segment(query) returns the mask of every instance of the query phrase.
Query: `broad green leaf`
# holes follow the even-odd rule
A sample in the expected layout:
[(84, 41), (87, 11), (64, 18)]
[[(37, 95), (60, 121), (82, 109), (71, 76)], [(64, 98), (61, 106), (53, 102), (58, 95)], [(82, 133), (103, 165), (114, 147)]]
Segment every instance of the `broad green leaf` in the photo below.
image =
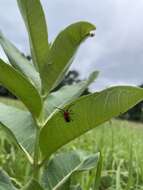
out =
[(89, 155), (85, 154), (85, 152), (77, 151), (72, 152), (74, 151), (66, 153), (61, 153), (56, 155), (49, 161), (48, 165), (45, 169), (44, 173), (43, 180), (45, 183), (44, 185), (45, 189), (52, 190), (56, 190), (63, 189), (63, 188), (66, 183), (71, 177), (71, 176), (77, 172), (87, 171), (92, 169), (96, 166), (99, 156), (99, 154), (95, 154)]
[(87, 22), (78, 22), (69, 26), (60, 33), (52, 44), (49, 52), (47, 64), (45, 64), (43, 68), (42, 73), (43, 86), (45, 93), (49, 92), (52, 89), (63, 79), (65, 73), (69, 67), (72, 62), (74, 56), (79, 46), (87, 37), (91, 36), (90, 33), (93, 30), (95, 30), (95, 26)]
[(0, 190), (16, 190), (16, 189), (13, 185), (11, 181), (9, 176), (8, 176), (6, 172), (4, 172), (1, 168), (0, 171)]
[(47, 63), (48, 58), (48, 54), (49, 48), (48, 39), (47, 28), (44, 14), (40, 1), (41, 0), (17, 0), (18, 4), (26, 26), (28, 31), (31, 50), (33, 62), (39, 71), (41, 72), (42, 67)]
[(50, 94), (49, 95), (45, 101), (44, 104), (43, 112), (44, 122), (55, 109), (57, 107), (61, 108), (70, 103), (81, 95), (88, 86), (96, 79), (98, 75), (98, 71), (96, 71), (92, 73), (87, 80), (85, 80), (76, 84), (71, 85), (67, 85), (63, 87), (57, 91)]
[[(139, 102), (143, 99), (143, 89), (134, 87), (124, 86), (120, 86), (118, 87), (114, 87), (104, 90), (103, 91), (86, 96), (80, 98), (74, 102), (71, 108), (74, 115), (70, 114), (72, 121), (66, 122), (61, 111), (59, 111), (52, 116), (48, 121), (46, 125), (41, 129), (40, 140), (40, 148), (44, 158), (48, 157), (54, 152), (61, 147), (72, 140), (76, 138), (95, 127), (116, 116), (126, 111), (133, 106)], [(67, 106), (65, 109), (69, 107)]]
[(40, 96), (38, 92), (32, 84), (22, 75), (12, 67), (10, 66), (0, 59), (0, 82), (22, 101), (32, 113), (34, 115), (37, 117), (39, 116), (42, 106), (42, 102)]
[(22, 190), (44, 190), (36, 180), (32, 179), (26, 186), (21, 189)]
[(32, 160), (31, 156), (34, 150), (35, 133), (36, 133), (33, 119), (32, 118), (30, 113), (25, 111), (20, 110), (20, 109), (5, 105), (1, 103), (0, 104), (0, 128), (4, 131), (5, 131), (8, 136), (26, 153), (26, 155), (31, 162), (32, 162)]
[(9, 60), (9, 61), (13, 67), (20, 71), (23, 75), (27, 77), (32, 84), (39, 90), (39, 93), (41, 90), (41, 81), (39, 74), (31, 63), (31, 62), (26, 59), (21, 53), (9, 40), (5, 38), (3, 34), (0, 31), (0, 43), (7, 56)]

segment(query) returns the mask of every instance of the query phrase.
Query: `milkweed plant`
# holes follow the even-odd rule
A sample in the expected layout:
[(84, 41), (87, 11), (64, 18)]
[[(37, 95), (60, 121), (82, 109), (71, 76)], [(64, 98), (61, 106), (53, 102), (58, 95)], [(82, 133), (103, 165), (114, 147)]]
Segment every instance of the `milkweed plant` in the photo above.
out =
[(80, 184), (72, 184), (71, 177), (77, 172), (88, 171), (96, 167), (100, 158), (100, 153), (90, 155), (80, 151), (60, 152), (56, 153), (61, 147), (88, 131), (94, 128), (116, 116), (126, 111), (143, 99), (143, 89), (130, 86), (117, 86), (113, 87), (81, 97), (84, 90), (98, 77), (98, 71), (93, 71), (87, 79), (75, 84), (69, 86), (65, 85), (56, 91), (54, 90), (63, 79), (68, 69), (72, 64), (74, 56), (82, 42), (88, 38), (92, 38), (96, 29), (95, 25), (84, 21), (74, 23), (62, 30), (52, 42), (48, 42), (48, 35), (44, 12), (41, 5), (40, 0), (17, 0), (18, 5), (28, 33), (31, 53), (32, 61), (27, 60), (21, 53), (5, 36), (1, 31), (0, 34), (0, 43), (9, 61), (8, 64), (0, 58), (0, 83), (4, 86), (11, 92), (25, 105), (25, 110), (10, 104), (0, 103), (0, 127), (17, 146), (22, 151), (30, 165), (31, 171), (31, 175), (24, 185), (17, 187), (11, 180), (10, 176), (2, 169), (0, 171), (0, 190), (15, 190), (19, 189), (26, 190), (64, 190), (81, 189)]

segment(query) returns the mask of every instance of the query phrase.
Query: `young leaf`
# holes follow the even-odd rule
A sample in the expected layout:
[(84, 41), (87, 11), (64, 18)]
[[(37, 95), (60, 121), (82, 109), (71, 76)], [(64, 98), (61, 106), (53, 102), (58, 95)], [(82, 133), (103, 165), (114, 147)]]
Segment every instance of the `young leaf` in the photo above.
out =
[[(44, 14), (40, 1), (41, 0), (17, 0), (18, 4), (26, 26), (28, 31), (31, 50), (33, 62), (39, 71), (41, 71), (42, 67), (47, 63), (49, 47), (48, 40), (47, 28)], [(40, 73), (41, 75), (41, 72)]]
[(0, 31), (0, 43), (8, 58), (11, 65), (18, 70), (25, 76), (26, 76), (29, 80), (39, 91), (40, 93), (41, 89), (41, 83), (39, 74), (31, 63), (31, 62), (26, 59), (21, 53), (9, 40), (5, 38), (3, 34)]
[(11, 138), (24, 152), (30, 161), (32, 162), (32, 160), (31, 156), (34, 150), (35, 132), (35, 126), (30, 113), (10, 106), (5, 105), (1, 103), (0, 104), (0, 129), (4, 130), (10, 139)]
[(37, 117), (39, 116), (42, 106), (42, 102), (40, 96), (38, 92), (32, 84), (22, 75), (12, 67), (10, 66), (0, 59), (0, 82), (22, 101), (32, 113), (34, 115)]
[(45, 189), (52, 190), (56, 190), (63, 189), (64, 184), (70, 179), (72, 175), (73, 175), (77, 172), (88, 171), (92, 169), (96, 166), (99, 156), (99, 154), (95, 154), (89, 155), (85, 154), (85, 152), (72, 151), (72, 152), (65, 153), (61, 153), (56, 155), (49, 161), (48, 165), (45, 169), (44, 173), (43, 180), (45, 183), (44, 185)]
[(0, 190), (16, 190), (16, 189), (13, 185), (11, 181), (9, 176), (8, 176), (6, 172), (4, 172), (1, 168), (0, 171)]
[(63, 87), (57, 91), (50, 94), (48, 96), (44, 103), (43, 113), (44, 121), (46, 121), (46, 120), (55, 109), (57, 107), (61, 108), (70, 103), (81, 95), (84, 91), (97, 77), (99, 72), (97, 71), (96, 71), (92, 73), (91, 74), (88, 79), (83, 81), (76, 84), (71, 85), (67, 85)]
[(79, 46), (86, 38), (90, 36), (90, 31), (95, 30), (95, 26), (87, 22), (78, 22), (69, 26), (58, 35), (51, 47), (49, 52), (47, 64), (45, 64), (42, 71), (43, 91), (48, 92), (59, 84), (59, 83), (63, 78), (65, 73), (69, 67), (72, 62), (72, 60)]
[(143, 89), (134, 87), (124, 86), (117, 87), (113, 87), (102, 91), (97, 93), (82, 97), (75, 101), (71, 108), (70, 108), (75, 115), (70, 114), (71, 120), (70, 122), (66, 122), (64, 118), (63, 113), (59, 111), (53, 115), (53, 116), (41, 130), (40, 139), (40, 148), (44, 158), (48, 157), (59, 148), (88, 131), (95, 127), (116, 116), (126, 111), (133, 106), (143, 99)]

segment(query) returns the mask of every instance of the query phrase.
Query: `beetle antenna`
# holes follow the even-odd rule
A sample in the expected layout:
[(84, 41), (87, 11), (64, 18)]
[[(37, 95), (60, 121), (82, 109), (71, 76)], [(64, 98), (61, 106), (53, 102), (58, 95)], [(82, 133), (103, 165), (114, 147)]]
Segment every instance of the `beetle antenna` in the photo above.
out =
[(59, 110), (64, 112), (64, 109), (60, 108), (55, 106), (55, 108), (59, 109)]

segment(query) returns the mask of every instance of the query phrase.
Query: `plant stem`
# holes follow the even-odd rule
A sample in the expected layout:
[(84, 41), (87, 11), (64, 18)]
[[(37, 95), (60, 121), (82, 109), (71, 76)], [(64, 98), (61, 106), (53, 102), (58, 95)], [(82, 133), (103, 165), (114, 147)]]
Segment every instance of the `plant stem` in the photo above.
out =
[(39, 138), (40, 132), (40, 128), (37, 124), (36, 133), (36, 138), (35, 145), (34, 156), (33, 171), (33, 178), (37, 180), (39, 179), (39, 168), (40, 170), (38, 162), (39, 160)]

